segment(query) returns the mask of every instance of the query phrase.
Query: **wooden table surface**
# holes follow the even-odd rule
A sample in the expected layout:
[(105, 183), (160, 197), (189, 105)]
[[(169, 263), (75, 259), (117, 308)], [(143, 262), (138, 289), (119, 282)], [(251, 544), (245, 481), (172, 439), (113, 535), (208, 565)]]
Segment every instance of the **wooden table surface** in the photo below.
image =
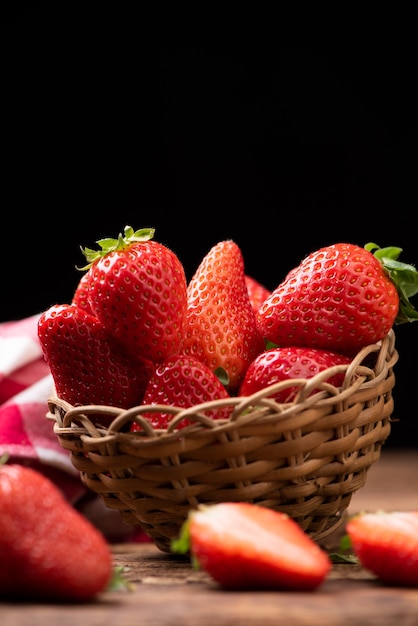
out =
[[(194, 571), (186, 558), (161, 552), (152, 544), (118, 544), (113, 546), (115, 564), (127, 567), (125, 576), (133, 583), (133, 590), (102, 593), (94, 602), (84, 605), (25, 604), (0, 603), (1, 622), (6, 626), (33, 626), (40, 624), (47, 626), (112, 626), (231, 626), (265, 626), (281, 624), (288, 626), (369, 626), (418, 626), (418, 589), (402, 589), (380, 584), (375, 577), (356, 565), (335, 564), (325, 582), (314, 592), (281, 592), (276, 591), (234, 592), (222, 590), (204, 573)], [(350, 514), (364, 509), (407, 510), (418, 508), (418, 450), (384, 450), (380, 459), (369, 471), (366, 485), (353, 496), (348, 512)], [(334, 537), (327, 539), (331, 550)]]

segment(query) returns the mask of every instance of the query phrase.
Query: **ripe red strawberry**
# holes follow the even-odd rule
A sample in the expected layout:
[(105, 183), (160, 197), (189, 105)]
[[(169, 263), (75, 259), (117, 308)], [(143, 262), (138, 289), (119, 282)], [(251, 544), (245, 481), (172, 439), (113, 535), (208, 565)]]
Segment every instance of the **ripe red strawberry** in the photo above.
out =
[(150, 362), (127, 355), (124, 349), (103, 326), (98, 319), (73, 305), (52, 305), (48, 310), (42, 313), (38, 321), (38, 335), (45, 358), (49, 366), (58, 396), (73, 405), (82, 404), (110, 405), (123, 408), (129, 408), (140, 403), (143, 397), (146, 386), (154, 368)]
[[(369, 244), (364, 248), (349, 243), (338, 243), (320, 249), (307, 256), (298, 267), (293, 269), (264, 302), (257, 313), (257, 327), (265, 339), (279, 346), (298, 345), (313, 346), (353, 355), (364, 346), (378, 341), (386, 335), (394, 324), (417, 319), (418, 314), (409, 303), (408, 297), (417, 292), (418, 282), (418, 273), (415, 268), (397, 261), (401, 248), (379, 248), (374, 244)], [(370, 251), (377, 248), (375, 254)]]
[(89, 601), (108, 586), (112, 577), (112, 557), (109, 545), (102, 534), (66, 500), (55, 484), (35, 469), (16, 464), (5, 464), (0, 466), (0, 564), (0, 594), (2, 598), (24, 601), (64, 602), (82, 602)]
[(242, 502), (227, 502), (201, 507), (191, 511), (179, 537), (172, 545), (174, 552), (190, 553), (194, 561), (216, 581), (222, 586), (229, 589), (270, 589), (308, 591), (315, 589), (323, 582), (331, 568), (331, 562), (328, 556), (301, 528), (294, 520), (285, 514), (258, 505)]
[(254, 312), (250, 301), (245, 279), (243, 256), (239, 246), (230, 239), (214, 245), (202, 260), (188, 286), (187, 325), (183, 348), (185, 354), (198, 358), (213, 371), (223, 368), (226, 372), (228, 377), (227, 389), (231, 394), (237, 391), (248, 365), (265, 347), (263, 339), (257, 331)]
[(256, 313), (266, 298), (270, 295), (271, 291), (266, 287), (251, 276), (247, 275), (246, 274), (245, 279), (250, 300), (254, 311)]
[[(143, 398), (142, 405), (153, 405), (160, 404), (185, 408), (191, 407), (202, 403), (230, 397), (224, 386), (214, 373), (209, 368), (196, 358), (183, 355), (176, 355), (169, 358), (161, 364), (157, 365), (153, 374), (150, 379)], [(174, 413), (152, 411), (152, 412), (144, 414), (156, 429), (165, 429), (174, 416)], [(227, 419), (230, 415), (232, 407), (227, 407), (205, 411), (204, 413), (213, 419)], [(182, 428), (193, 421), (186, 419), (178, 423), (178, 428)], [(139, 425), (133, 422), (131, 427), (131, 431), (142, 430)]]
[(88, 294), (89, 285), (91, 280), (90, 276), (89, 271), (82, 274), (75, 291), (72, 299), (71, 304), (75, 305), (79, 308), (92, 315), (94, 315), (89, 301)]
[[(248, 396), (260, 390), (279, 382), (291, 379), (309, 379), (324, 370), (340, 365), (346, 365), (350, 363), (349, 357), (331, 351), (297, 346), (272, 348), (257, 356), (247, 370), (239, 391), (239, 396)], [(271, 397), (282, 403), (291, 402), (297, 394), (299, 387), (293, 386), (274, 393)], [(335, 372), (327, 379), (328, 383), (338, 387), (344, 382), (345, 371)]]
[(399, 586), (418, 586), (418, 511), (392, 511), (390, 512), (371, 512), (361, 513), (351, 518), (346, 525), (346, 530), (351, 543), (351, 547), (363, 566), (386, 583)]
[(118, 239), (102, 239), (97, 242), (101, 249), (97, 251), (86, 248), (83, 252), (89, 264), (83, 269), (89, 269), (88, 300), (93, 312), (112, 335), (120, 341), (131, 354), (156, 362), (162, 362), (169, 356), (180, 351), (185, 333), (187, 302), (187, 284), (183, 266), (175, 253), (161, 243), (151, 240), (154, 234), (154, 229), (143, 229), (135, 232), (128, 225), (124, 231), (124, 237), (120, 234)]

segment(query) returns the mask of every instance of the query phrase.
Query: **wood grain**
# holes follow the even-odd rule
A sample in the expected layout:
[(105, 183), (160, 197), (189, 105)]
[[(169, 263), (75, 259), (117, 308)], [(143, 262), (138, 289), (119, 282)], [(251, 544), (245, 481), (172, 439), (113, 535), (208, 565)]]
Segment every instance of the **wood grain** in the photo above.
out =
[[(112, 547), (115, 565), (124, 566), (126, 578), (133, 583), (133, 591), (106, 592), (100, 595), (95, 602), (84, 605), (16, 604), (2, 602), (0, 609), (3, 624), (10, 626), (34, 626), (41, 624), (48, 626), (100, 626), (141, 626), (249, 626), (285, 624), (289, 626), (352, 626), (356, 623), (360, 626), (416, 626), (418, 622), (418, 589), (401, 589), (380, 584), (375, 577), (359, 566), (344, 564), (334, 565), (330, 574), (321, 587), (313, 592), (235, 592), (221, 590), (205, 573), (193, 570), (187, 558), (161, 552), (152, 544), (117, 544)], [(363, 509), (418, 509), (418, 450), (388, 451), (371, 470), (366, 486), (353, 497), (348, 513)], [(328, 548), (332, 549), (339, 537), (335, 536), (328, 539)]]

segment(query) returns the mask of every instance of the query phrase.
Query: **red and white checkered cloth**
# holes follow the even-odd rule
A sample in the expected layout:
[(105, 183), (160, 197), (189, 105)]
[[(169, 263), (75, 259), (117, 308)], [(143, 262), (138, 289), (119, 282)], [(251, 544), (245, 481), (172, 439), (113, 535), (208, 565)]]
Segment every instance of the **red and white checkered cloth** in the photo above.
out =
[(47, 401), (53, 392), (53, 380), (43, 356), (37, 333), (37, 325), (39, 314), (24, 319), (0, 323), (0, 456), (7, 454), (10, 462), (17, 462), (32, 466), (50, 478), (61, 490), (67, 499), (102, 529), (109, 539), (117, 541), (122, 539), (147, 540), (123, 522), (119, 512), (106, 509), (100, 499), (86, 489), (81, 482), (78, 472), (72, 464), (68, 452), (62, 448), (53, 430), (53, 423), (46, 418)]

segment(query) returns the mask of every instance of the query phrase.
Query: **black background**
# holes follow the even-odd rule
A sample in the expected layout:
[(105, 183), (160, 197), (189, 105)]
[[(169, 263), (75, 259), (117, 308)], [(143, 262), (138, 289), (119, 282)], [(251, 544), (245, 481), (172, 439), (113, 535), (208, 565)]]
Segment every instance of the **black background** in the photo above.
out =
[[(3, 15), (1, 39), (1, 154), (1, 253), (2, 281), (0, 320), (19, 319), (48, 308), (51, 304), (70, 301), (80, 275), (75, 266), (84, 262), (79, 246), (93, 246), (98, 238), (117, 235), (125, 225), (156, 227), (155, 238), (172, 248), (182, 260), (189, 278), (208, 249), (222, 239), (232, 238), (242, 247), (247, 272), (272, 289), (310, 250), (339, 241), (402, 246), (402, 260), (415, 264), (418, 260), (415, 230), (417, 210), (417, 11), (414, 2), (366, 12), (364, 7), (344, 13), (295, 10), (295, 15), (256, 13), (229, 15), (208, 9), (168, 13), (166, 7), (147, 12), (56, 9), (36, 3)], [(418, 446), (416, 392), (418, 323), (397, 328), (397, 344), (400, 355), (395, 392), (395, 418), (388, 446)]]

